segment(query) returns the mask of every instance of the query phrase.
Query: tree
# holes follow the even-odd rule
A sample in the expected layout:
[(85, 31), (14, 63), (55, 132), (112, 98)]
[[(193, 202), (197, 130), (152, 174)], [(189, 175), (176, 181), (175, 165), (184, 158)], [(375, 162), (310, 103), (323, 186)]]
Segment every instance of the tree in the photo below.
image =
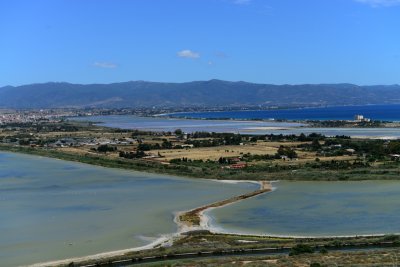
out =
[(165, 139), (164, 138), (162, 145), (160, 146), (164, 149), (171, 149), (173, 145), (172, 144), (171, 142)]
[(321, 149), (322, 146), (321, 145), (318, 140), (319, 139), (313, 139), (311, 146), (311, 147), (313, 151), (317, 151), (317, 150)]
[(146, 143), (140, 143), (137, 148), (137, 150), (146, 151), (152, 150), (151, 149), (151, 145)]
[(109, 146), (106, 144), (104, 145), (100, 145), (97, 149), (98, 152), (104, 153), (112, 151), (116, 151), (118, 149), (115, 147)]
[(184, 133), (183, 132), (181, 129), (177, 129), (174, 131), (175, 135), (180, 136)]
[(291, 159), (296, 158), (297, 158), (297, 153), (292, 148), (283, 146), (281, 145), (278, 150), (277, 155), (277, 157), (284, 156), (286, 156)]
[(314, 248), (306, 244), (299, 244), (293, 247), (292, 248), (289, 254), (289, 256), (298, 255), (308, 253), (314, 253)]

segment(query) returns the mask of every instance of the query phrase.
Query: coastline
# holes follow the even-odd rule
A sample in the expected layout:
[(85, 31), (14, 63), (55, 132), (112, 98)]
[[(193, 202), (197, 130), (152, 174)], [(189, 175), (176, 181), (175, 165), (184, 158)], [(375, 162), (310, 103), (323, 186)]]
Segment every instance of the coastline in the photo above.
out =
[[(246, 112), (279, 111), (288, 111), (311, 110), (315, 109), (318, 110), (323, 109), (357, 107), (361, 108), (364, 107), (394, 106), (400, 105), (398, 103), (392, 103), (390, 104), (356, 104), (340, 105), (336, 104), (332, 105), (320, 105), (298, 106), (292, 107), (284, 106), (273, 108), (259, 108), (251, 107), (247, 109), (226, 109), (207, 110), (199, 111), (182, 111), (156, 114), (151, 116), (161, 117), (180, 118), (190, 119), (209, 120), (217, 120), (221, 119), (230, 120), (242, 120), (246, 121), (250, 120), (259, 121), (276, 121), (277, 118), (265, 118), (249, 119), (226, 117), (217, 117), (213, 118), (207, 117), (200, 117), (182, 116), (182, 114), (186, 114), (201, 113), (205, 114), (210, 113), (238, 112)], [(333, 120), (345, 120), (347, 119), (317, 118), (307, 118), (303, 118), (287, 119), (282, 119), (283, 121), (302, 122), (309, 120), (320, 120), (324, 121)], [(384, 119), (380, 118), (376, 120), (394, 122), (392, 123), (400, 122), (400, 120), (393, 118), (386, 118)], [(347, 120), (351, 120), (350, 116)]]
[[(204, 230), (211, 229), (208, 225), (208, 217), (204, 215), (204, 210), (201, 214), (202, 219), (202, 224), (197, 227), (195, 226), (190, 227), (180, 221), (179, 219), (179, 215), (186, 212), (174, 212), (174, 221), (177, 226), (177, 230), (175, 233), (167, 234), (161, 236), (156, 240), (148, 244), (143, 246), (99, 253), (91, 255), (74, 257), (60, 260), (49, 261), (32, 264), (23, 265), (29, 267), (43, 267), (50, 266), (67, 265), (74, 261), (76, 263), (93, 260), (95, 261), (106, 260), (112, 257), (123, 256), (128, 253), (142, 251), (142, 250), (153, 249), (158, 247), (169, 246), (176, 239), (180, 237), (185, 233), (198, 230)], [(214, 181), (224, 183), (252, 183), (259, 184), (261, 189), (272, 191), (272, 186), (269, 190), (270, 183), (263, 181), (232, 180), (231, 180), (212, 180)], [(225, 204), (228, 205), (234, 203), (234, 202)], [(199, 207), (201, 208), (205, 206)]]
[[(221, 234), (243, 236), (266, 237), (299, 238), (297, 239), (304, 238), (327, 238), (331, 239), (345, 237), (376, 237), (385, 236), (386, 234), (349, 235), (337, 236), (303, 236), (263, 234), (259, 234), (228, 232), (222, 231), (216, 227), (212, 227), (210, 224), (210, 219), (207, 215), (207, 211), (235, 203), (244, 199), (237, 199), (233, 202), (225, 203), (216, 207), (212, 206), (214, 203), (208, 204), (206, 208), (202, 207), (199, 207), (195, 209), (204, 208), (203, 210), (199, 211), (200, 223), (198, 227), (194, 227), (178, 226), (178, 231), (174, 233), (161, 236), (160, 238), (144, 246), (131, 248), (120, 250), (104, 252), (92, 255), (71, 258), (60, 260), (37, 263), (28, 266), (39, 267), (46, 266), (65, 265), (72, 262), (97, 261), (101, 261), (105, 262), (112, 257), (121, 256), (125, 256), (126, 253), (135, 252), (159, 247), (168, 246), (173, 241), (182, 236), (183, 233), (199, 230), (207, 230), (214, 234)], [(268, 192), (273, 191), (273, 187), (271, 186), (271, 182), (248, 180), (220, 180), (212, 179), (215, 181), (223, 183), (242, 183), (240, 182), (252, 183), (260, 185), (260, 190), (265, 189), (269, 189)], [(177, 212), (174, 220), (179, 217)], [(29, 154), (28, 152), (23, 154)], [(44, 155), (38, 155), (45, 157)]]
[(165, 235), (152, 242), (149, 244), (143, 246), (113, 251), (103, 252), (96, 254), (86, 256), (76, 257), (59, 260), (50, 261), (37, 263), (34, 264), (22, 265), (28, 267), (43, 267), (50, 266), (67, 265), (73, 262), (77, 263), (92, 260), (105, 260), (112, 257), (121, 256), (125, 255), (126, 253), (135, 252), (148, 249), (152, 249), (173, 240), (175, 233), (170, 235)]
[[(237, 196), (230, 199), (235, 199), (234, 201), (224, 202), (224, 200), (196, 208), (188, 211), (176, 212), (174, 217), (174, 221), (177, 225), (177, 231), (174, 233), (162, 235), (156, 240), (148, 244), (143, 246), (99, 253), (91, 255), (83, 256), (51, 261), (37, 263), (25, 266), (35, 267), (56, 266), (62, 266), (70, 264), (71, 262), (78, 263), (83, 263), (89, 261), (102, 262), (106, 262), (115, 257), (121, 257), (126, 256), (127, 253), (149, 250), (161, 247), (169, 247), (176, 240), (181, 238), (188, 233), (198, 231), (208, 231), (212, 234), (218, 234), (239, 236), (246, 237), (275, 238), (302, 239), (330, 239), (334, 240), (336, 238), (357, 238), (364, 237), (368, 238), (377, 237), (383, 237), (388, 234), (345, 235), (331, 236), (301, 236), (285, 235), (263, 234), (256, 234), (241, 232), (224, 231), (223, 228), (216, 227), (210, 225), (210, 218), (207, 214), (208, 211), (230, 205), (246, 199), (237, 198)], [(277, 181), (263, 181), (231, 180), (214, 180), (223, 183), (240, 183), (244, 182), (249, 183), (255, 183), (260, 185), (260, 189), (252, 192), (264, 191), (261, 194), (262, 194), (274, 191), (275, 189), (271, 184)], [(180, 216), (185, 213), (189, 212), (198, 210), (198, 215), (200, 219), (199, 225), (188, 225), (187, 223), (180, 220)], [(250, 198), (259, 195), (258, 194), (247, 197)], [(400, 233), (395, 233), (396, 236)], [(215, 204), (224, 203), (220, 205)]]
[[(250, 134), (258, 135), (267, 134), (278, 135), (283, 133), (284, 135), (299, 134), (306, 129), (308, 135), (309, 134), (314, 132), (319, 133), (328, 137), (333, 137), (337, 135), (335, 132), (332, 133), (328, 131), (344, 130), (345, 131), (366, 131), (373, 130), (390, 131), (388, 132), (383, 132), (377, 135), (371, 134), (372, 135), (357, 133), (342, 133), (356, 139), (387, 140), (396, 140), (400, 139), (400, 136), (396, 135), (390, 132), (400, 130), (400, 122), (393, 121), (389, 122), (397, 126), (382, 126), (378, 127), (364, 126), (316, 126), (312, 122), (305, 120), (284, 120), (280, 121), (272, 120), (254, 120), (223, 118), (211, 119), (188, 118), (161, 116), (155, 117), (151, 116), (150, 118), (157, 118), (167, 120), (171, 120), (188, 121), (192, 120), (203, 121), (211, 121), (225, 123), (233, 123), (239, 125), (245, 123), (253, 123), (254, 125), (242, 128), (239, 130), (225, 132), (237, 132), (245, 135)], [(111, 125), (107, 122), (93, 122), (95, 126), (110, 128), (114, 128), (119, 126)], [(162, 127), (158, 129), (150, 127), (137, 129), (143, 131), (148, 131), (161, 132), (167, 130)], [(268, 123), (272, 125), (263, 126), (262, 123)], [(125, 128), (123, 126), (122, 129), (132, 129), (129, 127)], [(180, 126), (176, 126), (175, 128), (180, 128)]]
[[(250, 198), (269, 192), (273, 190), (271, 183), (268, 181), (250, 181), (259, 184), (260, 188), (258, 190), (237, 196), (232, 197), (228, 199), (208, 204), (188, 211), (178, 212), (176, 213), (174, 221), (178, 224), (178, 228), (180, 232), (184, 231), (186, 232), (200, 230), (211, 230), (209, 223), (209, 217), (205, 215), (205, 212), (212, 209), (219, 208)], [(245, 182), (243, 181), (236, 181), (226, 180), (223, 182), (230, 182), (228, 183), (237, 182)]]

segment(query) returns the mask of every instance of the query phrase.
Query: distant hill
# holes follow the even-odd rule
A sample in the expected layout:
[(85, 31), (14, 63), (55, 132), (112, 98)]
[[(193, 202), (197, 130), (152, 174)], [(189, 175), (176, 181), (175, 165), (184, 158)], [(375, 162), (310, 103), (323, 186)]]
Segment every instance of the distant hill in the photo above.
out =
[(400, 85), (382, 86), (359, 86), (351, 84), (329, 84), (279, 85), (259, 84), (244, 82), (232, 82), (217, 80), (209, 81), (198, 81), (183, 83), (168, 83), (137, 81), (107, 84), (91, 84), (87, 85), (64, 83), (53, 83), (33, 84), (14, 87), (8, 86), (0, 88), (0, 108), (31, 108), (88, 107), (120, 108), (129, 107), (180, 107), (201, 106), (205, 107), (226, 106), (239, 106), (243, 105), (254, 106), (258, 105), (267, 106), (278, 106), (297, 105), (301, 106), (332, 105), (387, 104), (400, 103)]

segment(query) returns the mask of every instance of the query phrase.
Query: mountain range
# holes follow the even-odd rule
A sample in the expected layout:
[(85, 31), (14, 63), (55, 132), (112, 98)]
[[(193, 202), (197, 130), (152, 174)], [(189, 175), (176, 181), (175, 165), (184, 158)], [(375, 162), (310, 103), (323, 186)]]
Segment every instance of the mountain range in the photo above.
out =
[(117, 108), (154, 107), (181, 107), (256, 106), (308, 106), (341, 105), (390, 104), (400, 104), (400, 85), (392, 85), (359, 86), (352, 84), (319, 84), (283, 85), (259, 84), (239, 81), (235, 82), (216, 80), (198, 81), (180, 83), (170, 83), (139, 81), (134, 81), (106, 84), (83, 84), (59, 83), (54, 82), (16, 86), (6, 86), (0, 88), (0, 108), (82, 108), (86, 107)]

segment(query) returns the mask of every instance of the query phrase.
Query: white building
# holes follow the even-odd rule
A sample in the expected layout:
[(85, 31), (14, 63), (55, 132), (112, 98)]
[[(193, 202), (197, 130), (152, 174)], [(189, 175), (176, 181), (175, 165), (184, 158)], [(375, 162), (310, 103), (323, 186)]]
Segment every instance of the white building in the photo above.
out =
[(354, 120), (357, 121), (363, 121), (364, 120), (364, 116), (362, 115), (360, 115), (358, 114), (354, 116)]

